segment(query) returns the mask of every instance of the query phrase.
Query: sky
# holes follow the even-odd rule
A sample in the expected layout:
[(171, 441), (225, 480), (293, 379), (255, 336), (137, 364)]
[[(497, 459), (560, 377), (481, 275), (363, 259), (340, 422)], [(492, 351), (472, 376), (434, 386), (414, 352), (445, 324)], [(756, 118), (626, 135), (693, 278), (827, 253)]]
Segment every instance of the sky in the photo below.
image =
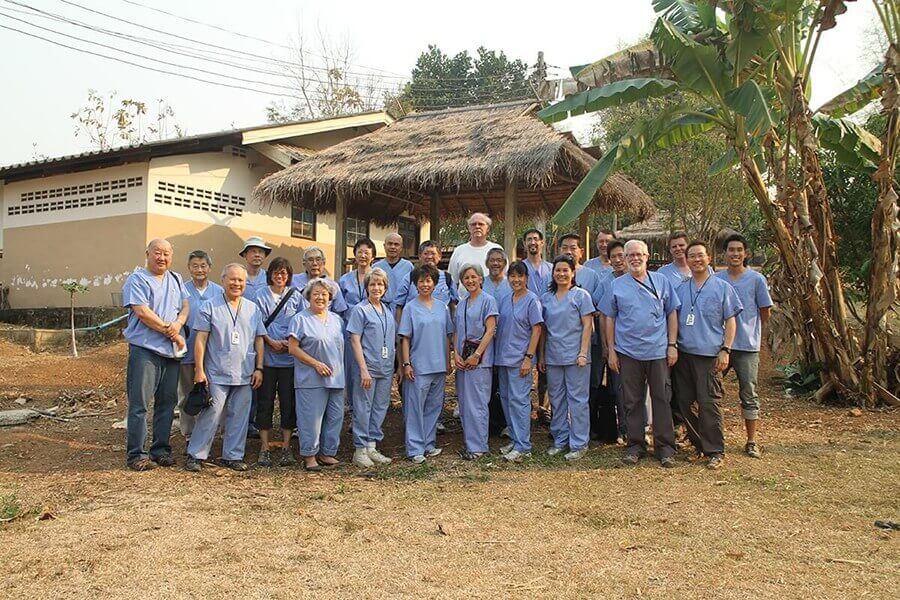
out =
[[(0, 95), (0, 165), (30, 161), (38, 154), (53, 157), (92, 149), (84, 136), (76, 137), (71, 114), (86, 103), (88, 89), (153, 103), (162, 98), (175, 110), (175, 121), (192, 135), (266, 123), (265, 108), (276, 96), (226, 88), (145, 70), (53, 45), (1, 27), (10, 27), (78, 47), (169, 70), (160, 61), (177, 62), (265, 82), (259, 85), (195, 73), (199, 77), (285, 92), (270, 85), (288, 83), (276, 75), (249, 72), (172, 55), (143, 45), (126, 42), (87, 29), (35, 16), (24, 5), (94, 26), (170, 44), (200, 44), (221, 60), (228, 58), (224, 48), (266, 58), (289, 59), (289, 48), (301, 32), (306, 41), (315, 41), (320, 32), (336, 45), (346, 41), (353, 47), (355, 68), (364, 73), (374, 68), (384, 73), (385, 86), (409, 74), (419, 54), (433, 43), (449, 54), (484, 46), (533, 64), (540, 49), (556, 73), (563, 73), (569, 66), (597, 60), (649, 33), (654, 17), (650, 0), (598, 0), (566, 3), (567, 11), (552, 2), (499, 2), (460, 0), (444, 3), (395, 1), (390, 3), (350, 0), (259, 0), (252, 2), (233, 0), (0, 0), (0, 50), (4, 59), (4, 93)], [(824, 34), (813, 73), (813, 106), (817, 106), (864, 75), (876, 61), (865, 39), (877, 17), (869, 1), (850, 3), (848, 13), (840, 17), (838, 27)], [(35, 28), (34, 24), (150, 57), (140, 59)], [(269, 42), (267, 43), (183, 20), (189, 19)], [(256, 67), (270, 71), (273, 67), (257, 61)], [(146, 5), (173, 14), (169, 15), (147, 9)], [(136, 23), (128, 25), (110, 16)]]

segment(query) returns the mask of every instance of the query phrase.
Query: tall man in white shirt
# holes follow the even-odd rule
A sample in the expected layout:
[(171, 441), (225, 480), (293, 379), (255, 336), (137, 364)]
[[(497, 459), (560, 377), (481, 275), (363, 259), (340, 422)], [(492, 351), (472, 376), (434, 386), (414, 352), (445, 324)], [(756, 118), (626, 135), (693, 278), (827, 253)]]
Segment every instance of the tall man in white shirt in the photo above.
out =
[(470, 241), (456, 247), (450, 257), (448, 268), (452, 280), (458, 287), (457, 291), (462, 295), (463, 289), (459, 280), (459, 272), (462, 267), (467, 264), (477, 265), (481, 270), (483, 276), (488, 276), (485, 266), (488, 252), (493, 248), (502, 248), (499, 244), (489, 241), (487, 238), (492, 222), (491, 218), (483, 213), (475, 212), (468, 218), (467, 223), (470, 236)]

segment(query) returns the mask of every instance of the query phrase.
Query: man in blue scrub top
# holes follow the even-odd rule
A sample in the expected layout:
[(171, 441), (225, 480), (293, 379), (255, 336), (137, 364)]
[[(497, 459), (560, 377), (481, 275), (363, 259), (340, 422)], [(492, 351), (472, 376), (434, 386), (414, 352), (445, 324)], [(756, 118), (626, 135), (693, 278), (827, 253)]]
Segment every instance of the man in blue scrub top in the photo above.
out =
[(390, 312), (394, 314), (394, 302), (399, 289), (407, 282), (414, 267), (413, 263), (401, 255), (404, 246), (403, 239), (399, 234), (391, 232), (385, 236), (384, 245), (386, 257), (376, 262), (372, 267), (382, 269), (389, 277), (389, 285), (383, 301), (389, 308)]
[(267, 286), (266, 270), (261, 266), (272, 250), (261, 237), (254, 237), (247, 238), (239, 255), (246, 261), (247, 279), (246, 291), (244, 295), (251, 299), (255, 297), (256, 293)]
[(671, 397), (669, 369), (678, 361), (677, 340), (677, 312), (680, 302), (669, 280), (664, 276), (647, 271), (648, 250), (644, 241), (631, 240), (624, 246), (629, 273), (615, 279), (601, 302), (600, 310), (606, 317), (606, 340), (608, 344), (608, 366), (619, 374), (626, 417), (628, 436), (626, 452), (622, 460), (627, 464), (636, 464), (647, 449), (644, 433), (644, 414), (645, 386), (649, 386), (653, 419), (654, 449), (663, 467), (674, 467), (675, 439), (670, 403)]
[[(552, 271), (552, 264), (544, 259), (545, 242), (543, 232), (534, 228), (526, 231), (523, 236), (523, 242), (526, 252), (526, 263), (528, 270), (528, 282), (527, 287), (539, 298), (548, 291), (548, 286)], [(549, 400), (546, 394), (547, 388), (546, 374), (537, 370), (537, 396), (535, 404), (536, 416), (549, 425), (551, 408)]]
[(318, 247), (308, 247), (303, 254), (303, 264), (306, 271), (294, 274), (291, 281), (291, 286), (303, 293), (308, 282), (317, 278), (323, 278), (333, 282), (333, 297), (328, 310), (341, 316), (349, 309), (339, 285), (325, 273), (325, 262), (326, 258), (323, 250)]
[(222, 275), (223, 295), (213, 297), (201, 306), (199, 318), (194, 321), (197, 331), (195, 346), (195, 383), (207, 383), (211, 404), (196, 417), (193, 432), (187, 450), (189, 456), (184, 469), (194, 472), (201, 470), (201, 462), (208, 459), (215, 435), (224, 414), (223, 465), (237, 471), (247, 471), (244, 457), (249, 413), (251, 409), (252, 392), (262, 384), (265, 330), (262, 314), (255, 303), (242, 297), (246, 290), (247, 271), (242, 265), (232, 263), (225, 267)]
[(694, 241), (689, 244), (686, 252), (688, 263), (692, 271), (692, 278), (675, 288), (680, 300), (678, 336), (679, 358), (673, 370), (673, 391), (685, 422), (689, 438), (697, 451), (709, 458), (708, 468), (716, 469), (721, 466), (725, 452), (723, 422), (720, 403), (723, 394), (721, 374), (728, 365), (736, 328), (735, 317), (743, 308), (734, 289), (720, 278), (710, 275), (708, 268), (711, 260), (705, 242)]
[(756, 434), (760, 405), (756, 389), (758, 374), (762, 327), (768, 320), (773, 302), (768, 290), (766, 278), (761, 274), (746, 266), (746, 261), (749, 255), (747, 240), (739, 234), (734, 234), (725, 239), (724, 246), (728, 268), (716, 275), (734, 286), (743, 306), (743, 310), (737, 315), (737, 331), (732, 349), (730, 364), (737, 376), (739, 384), (739, 394), (747, 437), (745, 453), (754, 458), (761, 458), (761, 451), (756, 441)]
[(661, 267), (656, 272), (669, 278), (674, 287), (691, 277), (691, 272), (686, 260), (686, 250), (688, 243), (688, 239), (687, 234), (683, 231), (675, 231), (669, 235), (667, 245), (672, 258), (672, 262)]
[(598, 233), (596, 239), (597, 256), (586, 261), (584, 266), (596, 272), (602, 279), (607, 275), (611, 274), (612, 270), (608, 255), (608, 244), (617, 239), (614, 232), (601, 229)]
[[(438, 270), (438, 280), (435, 284), (432, 296), (448, 305), (451, 315), (455, 315), (455, 309), (459, 301), (456, 282), (453, 282), (449, 272), (437, 268), (442, 256), (439, 246), (433, 241), (427, 240), (420, 244), (419, 249), (420, 266), (431, 266)], [(402, 311), (404, 306), (418, 296), (418, 291), (411, 275), (401, 285), (395, 298), (395, 308), (397, 312), (397, 321), (400, 322)]]
[[(160, 466), (171, 466), (175, 464), (169, 441), (176, 403), (180, 367), (179, 358), (186, 350), (185, 341), (181, 334), (190, 312), (188, 295), (180, 275), (170, 270), (174, 249), (166, 239), (153, 239), (146, 249), (146, 267), (137, 269), (127, 278), (123, 288), (123, 306), (129, 310), (127, 325), (122, 334), (129, 343), (126, 385), (128, 403), (127, 426), (127, 466), (133, 470), (144, 471)], [(147, 432), (146, 415), (148, 401), (154, 399), (153, 441), (148, 455), (144, 448)]]

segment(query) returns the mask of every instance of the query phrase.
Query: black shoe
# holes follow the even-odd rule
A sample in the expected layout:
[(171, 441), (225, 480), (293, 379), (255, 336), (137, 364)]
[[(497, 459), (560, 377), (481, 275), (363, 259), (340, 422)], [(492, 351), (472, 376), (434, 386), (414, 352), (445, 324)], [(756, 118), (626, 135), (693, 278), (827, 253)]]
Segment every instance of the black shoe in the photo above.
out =
[(171, 467), (176, 465), (176, 462), (174, 458), (171, 454), (167, 454), (156, 458), (152, 458), (153, 462), (155, 462), (157, 466), (162, 467)]
[(280, 467), (291, 467), (296, 466), (297, 462), (292, 452), (289, 448), (283, 448), (280, 455), (279, 464)]
[(272, 466), (271, 456), (270, 452), (266, 450), (260, 451), (256, 465), (259, 467), (267, 468)]
[(246, 463), (242, 460), (227, 460), (223, 459), (221, 462), (222, 466), (230, 469), (236, 471), (247, 471), (248, 467)]
[(621, 463), (628, 465), (637, 465), (640, 459), (640, 455), (635, 453), (626, 453), (621, 459)]
[(664, 468), (672, 468), (676, 467), (676, 463), (674, 457), (668, 456), (660, 459), (661, 466)]
[(186, 460), (184, 468), (186, 471), (193, 472), (201, 472), (201, 461), (189, 455)]
[(259, 430), (256, 426), (252, 424), (248, 426), (247, 435), (247, 439), (259, 439)]

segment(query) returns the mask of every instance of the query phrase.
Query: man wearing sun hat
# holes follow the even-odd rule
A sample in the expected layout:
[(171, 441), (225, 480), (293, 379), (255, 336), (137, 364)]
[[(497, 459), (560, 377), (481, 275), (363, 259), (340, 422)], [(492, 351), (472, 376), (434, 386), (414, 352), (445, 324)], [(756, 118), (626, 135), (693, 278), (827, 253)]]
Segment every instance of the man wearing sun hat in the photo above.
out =
[(248, 274), (246, 286), (245, 296), (249, 299), (253, 300), (259, 290), (267, 286), (266, 270), (262, 266), (263, 262), (268, 256), (272, 250), (261, 237), (253, 236), (245, 240), (243, 248), (239, 254), (245, 261)]

